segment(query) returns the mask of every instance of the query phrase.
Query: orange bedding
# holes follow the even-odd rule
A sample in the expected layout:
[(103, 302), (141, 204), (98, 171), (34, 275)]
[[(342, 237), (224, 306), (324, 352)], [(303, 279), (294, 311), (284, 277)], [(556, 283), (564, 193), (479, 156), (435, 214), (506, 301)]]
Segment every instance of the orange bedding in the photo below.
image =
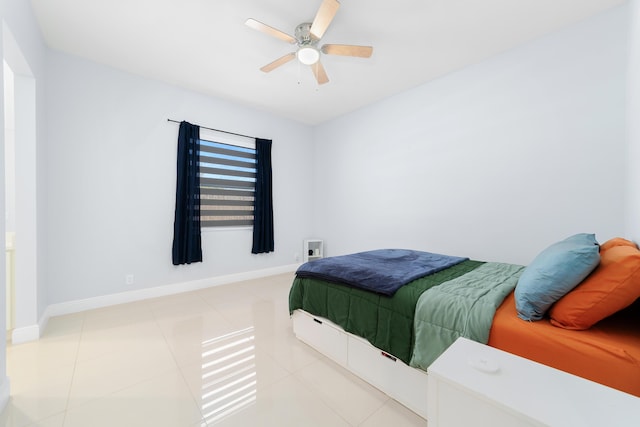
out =
[(640, 397), (640, 301), (636, 301), (632, 306), (596, 324), (589, 329), (580, 331), (563, 329), (552, 325), (547, 318), (533, 323), (519, 319), (516, 314), (514, 295), (511, 293), (496, 312), (490, 334), (488, 345), (558, 369)]

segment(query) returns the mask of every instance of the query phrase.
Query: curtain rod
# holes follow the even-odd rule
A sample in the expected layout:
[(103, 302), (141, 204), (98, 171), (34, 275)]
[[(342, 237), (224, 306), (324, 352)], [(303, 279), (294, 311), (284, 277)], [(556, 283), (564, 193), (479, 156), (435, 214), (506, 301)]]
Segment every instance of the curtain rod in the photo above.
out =
[[(238, 136), (243, 137), (254, 139), (258, 139), (255, 137), (241, 134), (223, 130), (216, 129), (208, 127), (197, 125), (201, 128), (214, 131)], [(177, 123), (181, 123), (181, 121), (179, 121), (171, 119), (167, 119), (167, 121)]]

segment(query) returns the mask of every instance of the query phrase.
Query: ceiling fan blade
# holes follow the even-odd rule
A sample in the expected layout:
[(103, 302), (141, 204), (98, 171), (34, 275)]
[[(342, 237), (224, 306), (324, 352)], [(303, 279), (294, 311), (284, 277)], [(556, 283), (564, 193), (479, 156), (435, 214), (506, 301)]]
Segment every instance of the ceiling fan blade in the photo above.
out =
[(340, 6), (339, 0), (324, 0), (320, 7), (313, 22), (311, 27), (310, 32), (316, 39), (321, 39), (328, 27), (332, 21), (337, 11)]
[(292, 52), (288, 54), (283, 56), (268, 64), (260, 68), (260, 70), (266, 73), (267, 73), (284, 64), (294, 59), (296, 56), (295, 52)]
[(245, 25), (251, 28), (264, 33), (271, 36), (278, 38), (289, 43), (296, 43), (296, 39), (292, 36), (281, 31), (254, 19), (250, 18), (245, 21)]
[(372, 55), (373, 47), (369, 46), (344, 45), (340, 44), (326, 44), (322, 46), (321, 51), (326, 54), (368, 58)]
[(326, 84), (329, 80), (325, 70), (321, 62), (319, 61), (318, 61), (314, 64), (310, 65), (317, 81), (319, 85)]

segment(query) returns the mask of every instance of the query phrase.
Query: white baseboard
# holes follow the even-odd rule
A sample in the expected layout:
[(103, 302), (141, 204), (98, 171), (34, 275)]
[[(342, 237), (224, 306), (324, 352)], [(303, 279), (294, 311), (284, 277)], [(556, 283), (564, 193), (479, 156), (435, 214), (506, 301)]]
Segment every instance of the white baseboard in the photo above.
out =
[(43, 331), (51, 317), (74, 313), (126, 303), (198, 290), (248, 280), (255, 279), (292, 272), (298, 268), (300, 264), (293, 264), (283, 266), (228, 275), (162, 286), (119, 293), (49, 305), (45, 310), (37, 325), (28, 326), (14, 329), (12, 336), (12, 343), (20, 343), (39, 339), (41, 331)]
[(10, 382), (9, 378), (5, 376), (0, 382), (0, 414), (4, 410), (9, 401), (10, 397)]
[(11, 342), (14, 344), (18, 344), (36, 340), (39, 339), (41, 330), (40, 325), (42, 321), (39, 324), (22, 327), (18, 327), (13, 330), (11, 336)]

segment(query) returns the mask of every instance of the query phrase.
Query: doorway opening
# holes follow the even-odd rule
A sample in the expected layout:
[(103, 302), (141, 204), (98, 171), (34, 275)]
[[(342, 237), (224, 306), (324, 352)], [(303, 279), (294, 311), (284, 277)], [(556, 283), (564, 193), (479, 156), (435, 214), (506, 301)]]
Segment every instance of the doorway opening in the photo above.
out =
[(10, 233), (10, 242), (14, 248), (11, 254), (11, 280), (6, 288), (9, 293), (8, 306), (10, 313), (8, 326), (12, 329), (10, 336), (12, 343), (18, 343), (38, 339), (40, 335), (38, 312), (39, 301), (38, 282), (39, 263), (37, 245), (38, 228), (37, 219), (37, 196), (36, 89), (36, 80), (30, 67), (10, 29), (4, 22), (2, 29), (3, 59), (3, 67), (5, 94), (4, 100), (5, 110), (5, 187), (5, 227)]
[(7, 337), (14, 327), (14, 320), (15, 302), (14, 298), (15, 292), (15, 235), (16, 225), (15, 192), (16, 188), (15, 183), (15, 109), (14, 74), (7, 62), (3, 60), (4, 92), (4, 121), (5, 127), (4, 131), (5, 189), (5, 230), (6, 234), (5, 257), (6, 303), (6, 323)]

